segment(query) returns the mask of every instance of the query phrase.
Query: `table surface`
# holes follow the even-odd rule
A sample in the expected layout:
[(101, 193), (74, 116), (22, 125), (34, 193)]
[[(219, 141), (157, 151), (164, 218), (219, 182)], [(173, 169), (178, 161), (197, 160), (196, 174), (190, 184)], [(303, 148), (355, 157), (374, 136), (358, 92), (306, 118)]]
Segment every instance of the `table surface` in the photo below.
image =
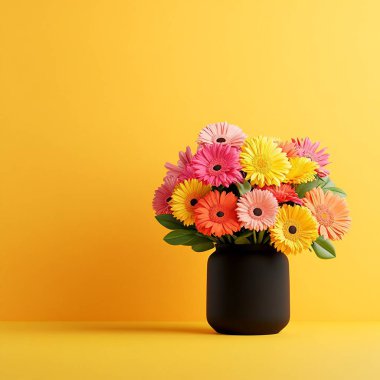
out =
[(229, 336), (216, 334), (206, 323), (160, 323), (82, 322), (78, 323), (66, 322), (29, 323), (25, 322), (0, 322), (0, 380), (16, 380), (105, 379), (181, 379), (286, 379), (380, 379), (380, 322), (291, 322), (280, 334), (263, 336)]

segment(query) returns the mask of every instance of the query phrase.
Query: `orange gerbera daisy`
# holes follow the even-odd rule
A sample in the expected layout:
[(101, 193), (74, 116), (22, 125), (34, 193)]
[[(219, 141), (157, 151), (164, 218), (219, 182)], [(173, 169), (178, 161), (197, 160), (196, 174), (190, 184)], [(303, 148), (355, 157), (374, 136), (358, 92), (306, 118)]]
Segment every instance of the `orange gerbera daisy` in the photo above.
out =
[(323, 236), (324, 238), (334, 240), (340, 240), (342, 237), (348, 230), (351, 221), (345, 199), (344, 199), (330, 191), (324, 192), (321, 188), (317, 187), (306, 193), (305, 198), (303, 198), (303, 202), (306, 207), (309, 208), (319, 224), (319, 234)]
[(289, 141), (280, 141), (279, 140), (278, 145), (287, 156), (288, 158), (292, 157), (296, 157), (298, 156), (295, 144), (293, 142)]
[(194, 213), (195, 223), (197, 230), (205, 235), (214, 235), (218, 237), (227, 234), (232, 234), (240, 229), (240, 225), (237, 218), (236, 208), (237, 206), (237, 197), (231, 192), (227, 193), (224, 191), (221, 193), (216, 190), (210, 192), (200, 199), (194, 209)]

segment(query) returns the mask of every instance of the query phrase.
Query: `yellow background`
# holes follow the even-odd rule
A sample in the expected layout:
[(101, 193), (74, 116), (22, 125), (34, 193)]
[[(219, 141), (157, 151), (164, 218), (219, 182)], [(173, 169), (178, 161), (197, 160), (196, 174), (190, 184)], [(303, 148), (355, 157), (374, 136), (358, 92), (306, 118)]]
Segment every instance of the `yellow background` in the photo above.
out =
[(353, 220), (351, 231), (344, 241), (336, 244), (338, 259), (325, 262), (307, 254), (290, 258), (293, 320), (364, 320), (380, 318), (380, 255), (378, 249), (379, 182), (378, 175), (380, 124), (379, 90), (380, 86), (380, 3), (376, 1), (203, 1), (15, 1), (1, 2), (0, 9), (0, 320), (205, 320), (205, 272), (208, 253), (193, 253), (190, 248), (169, 246), (161, 240), (167, 231), (154, 220), (151, 205), (153, 193), (165, 174), (164, 161), (177, 161), (177, 153), (189, 143), (194, 149), (197, 133), (207, 123), (226, 120), (242, 127), (248, 135), (264, 134), (282, 137), (307, 136), (326, 145), (330, 151), (332, 177), (338, 186), (346, 190)]
[(280, 334), (260, 336), (233, 336), (216, 334), (205, 322), (37, 322), (0, 322), (0, 374), (4, 380), (75, 380), (123, 380), (127, 379), (150, 380), (154, 379), (175, 380), (207, 380), (306, 380), (378, 380), (380, 376), (380, 322), (329, 322), (319, 322), (303, 321), (289, 324)]

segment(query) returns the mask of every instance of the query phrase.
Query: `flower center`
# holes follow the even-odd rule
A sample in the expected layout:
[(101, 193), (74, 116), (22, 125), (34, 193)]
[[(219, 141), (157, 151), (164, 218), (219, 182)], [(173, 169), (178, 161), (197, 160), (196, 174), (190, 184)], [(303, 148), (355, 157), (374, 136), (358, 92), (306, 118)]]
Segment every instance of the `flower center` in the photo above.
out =
[(198, 200), (194, 198), (195, 199), (191, 199), (190, 202), (191, 206), (195, 206), (197, 204)]
[(253, 210), (253, 214), (256, 216), (261, 216), (262, 214), (263, 213), (261, 208), (254, 208)]
[(323, 225), (328, 227), (329, 226), (334, 223), (334, 218), (331, 214), (327, 208), (321, 207), (317, 209), (316, 217), (319, 224)]
[(168, 197), (166, 200), (167, 203), (171, 201), (172, 197)]
[(217, 164), (218, 165), (214, 165), (213, 168), (214, 171), (218, 171), (222, 168), (221, 165)]
[(219, 217), (223, 217), (224, 216), (224, 212), (220, 211), (219, 211), (215, 214)]
[(254, 158), (253, 165), (257, 171), (258, 171), (262, 173), (266, 173), (268, 172), (270, 168), (267, 160), (262, 157), (263, 156), (259, 156)]
[(220, 137), (216, 139), (216, 142), (221, 143), (226, 142), (226, 139), (222, 137)]
[(298, 231), (297, 230), (296, 226), (292, 225), (288, 228), (289, 233), (294, 234)]

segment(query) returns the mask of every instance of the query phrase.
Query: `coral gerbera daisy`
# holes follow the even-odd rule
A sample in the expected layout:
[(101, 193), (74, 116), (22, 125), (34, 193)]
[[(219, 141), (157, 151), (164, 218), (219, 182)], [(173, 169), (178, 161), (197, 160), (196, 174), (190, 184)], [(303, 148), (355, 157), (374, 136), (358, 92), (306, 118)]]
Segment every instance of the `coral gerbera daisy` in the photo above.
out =
[(298, 156), (310, 158), (312, 161), (316, 162), (318, 166), (317, 173), (319, 177), (324, 177), (328, 175), (329, 171), (324, 167), (329, 163), (328, 158), (329, 160), (329, 154), (325, 152), (326, 148), (318, 150), (320, 143), (318, 142), (314, 143), (307, 137), (303, 139), (291, 139), (296, 148)]
[(164, 177), (164, 183), (160, 187), (155, 190), (155, 192), (152, 204), (153, 208), (155, 211), (156, 215), (165, 214), (170, 214), (172, 213), (169, 202), (171, 201), (174, 188), (176, 184), (176, 178), (171, 176)]
[(279, 204), (288, 202), (292, 202), (296, 204), (302, 205), (302, 201), (298, 196), (298, 195), (290, 184), (283, 184), (283, 183), (279, 185), (281, 186), (266, 186), (261, 189), (264, 189), (270, 191), (274, 196), (278, 202)]
[(317, 163), (308, 158), (304, 157), (293, 157), (289, 159), (291, 166), (290, 170), (288, 173), (284, 182), (292, 183), (293, 184), (297, 184), (306, 183), (315, 180), (316, 171), (318, 166)]
[(210, 192), (200, 200), (195, 208), (195, 224), (198, 231), (206, 235), (214, 235), (218, 237), (227, 234), (232, 234), (240, 229), (240, 225), (238, 220), (236, 211), (237, 197), (231, 192), (227, 193), (224, 191), (221, 193), (216, 190)]
[(205, 195), (211, 190), (211, 186), (207, 185), (196, 179), (189, 179), (177, 184), (172, 194), (172, 199), (170, 202), (171, 209), (174, 217), (175, 217), (184, 223), (185, 227), (194, 223), (194, 208), (201, 198)]
[(286, 155), (277, 144), (273, 140), (263, 136), (258, 136), (246, 140), (242, 148), (242, 151), (240, 155), (240, 161), (243, 171), (246, 172), (246, 180), (250, 179), (251, 184), (261, 187), (268, 185), (279, 185), (285, 178), (290, 168), (290, 164)]
[(189, 146), (187, 146), (185, 152), (179, 152), (179, 159), (177, 165), (167, 162), (164, 167), (168, 169), (167, 176), (172, 176), (176, 178), (180, 181), (191, 178), (194, 178), (193, 171), (191, 164), (192, 158), (193, 160), (193, 155)]
[(192, 164), (196, 177), (204, 182), (214, 186), (218, 186), (222, 185), (226, 187), (235, 182), (242, 182), (243, 178), (240, 171), (241, 167), (239, 163), (239, 153), (237, 149), (235, 149), (228, 145), (211, 144), (209, 145), (204, 145), (196, 154), (193, 159)]
[(318, 237), (318, 224), (308, 208), (298, 205), (292, 206), (284, 204), (280, 209), (277, 215), (275, 223), (270, 230), (270, 235), (271, 241), (276, 249), (286, 254), (291, 254), (299, 253), (306, 249), (310, 248), (312, 244)]
[(330, 191), (324, 192), (320, 187), (313, 189), (305, 194), (303, 201), (304, 205), (309, 209), (316, 219), (319, 225), (319, 234), (323, 236), (324, 238), (334, 240), (340, 240), (342, 237), (348, 230), (351, 221), (345, 199), (344, 199)]
[(242, 226), (248, 229), (258, 231), (264, 230), (273, 225), (274, 223), (278, 207), (278, 203), (272, 193), (267, 190), (253, 189), (253, 190), (241, 196), (237, 204), (237, 215)]
[(288, 158), (293, 157), (297, 157), (298, 155), (296, 147), (294, 143), (290, 141), (280, 141), (279, 140), (278, 145), (285, 154), (286, 152), (286, 154)]
[(238, 126), (233, 125), (226, 122), (218, 122), (220, 123), (210, 124), (203, 128), (199, 134), (198, 143), (202, 145), (205, 144), (226, 144), (235, 147), (240, 148), (244, 142), (246, 136)]

